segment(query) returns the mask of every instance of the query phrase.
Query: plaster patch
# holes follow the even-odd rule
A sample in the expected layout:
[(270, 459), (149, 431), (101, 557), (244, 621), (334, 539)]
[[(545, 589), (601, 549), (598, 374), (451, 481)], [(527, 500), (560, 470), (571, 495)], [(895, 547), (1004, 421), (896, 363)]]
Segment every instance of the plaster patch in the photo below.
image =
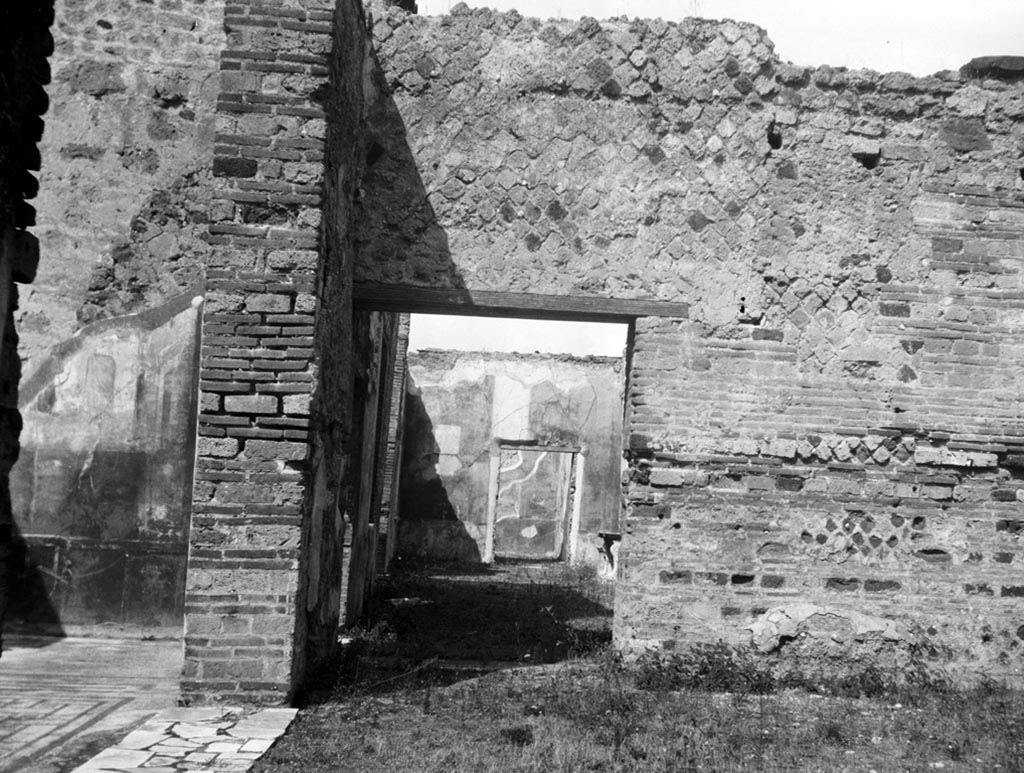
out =
[[(879, 637), (891, 641), (906, 640), (906, 635), (900, 632), (893, 621), (852, 611), (829, 609), (806, 603), (799, 603), (770, 609), (748, 627), (752, 635), (752, 643), (763, 653), (771, 652), (779, 648), (785, 639), (793, 638), (800, 634), (815, 636), (820, 628), (828, 628), (828, 636), (843, 638)], [(837, 634), (835, 625), (823, 625), (829, 619), (841, 623), (842, 632)]]

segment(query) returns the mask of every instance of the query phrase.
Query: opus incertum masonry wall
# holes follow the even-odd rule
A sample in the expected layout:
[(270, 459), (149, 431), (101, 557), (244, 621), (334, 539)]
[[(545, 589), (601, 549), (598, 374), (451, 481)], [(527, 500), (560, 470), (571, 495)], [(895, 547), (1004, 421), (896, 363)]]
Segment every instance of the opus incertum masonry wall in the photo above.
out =
[[(372, 460), (380, 459), (373, 412), (387, 407), (397, 321), (378, 305), (386, 297), (509, 298), (506, 307), (587, 308), (597, 315), (643, 301), (653, 316), (635, 318), (626, 376), (625, 450), (629, 464), (614, 637), (624, 651), (679, 648), (700, 640), (753, 644), (768, 658), (825, 664), (862, 659), (895, 666), (915, 647), (963, 670), (1020, 680), (1024, 647), (1024, 419), (1019, 380), (1024, 362), (1024, 178), (1024, 68), (1019, 58), (991, 58), (926, 78), (781, 63), (762, 29), (730, 21), (540, 21), (461, 6), (447, 17), (422, 18), (376, 2), (365, 10), (354, 0), (158, 1), (117, 8), (90, 0), (59, 2), (37, 224), (44, 255), (39, 280), (16, 314), (28, 379), (52, 350), (84, 325), (201, 295), (196, 454), (190, 518), (183, 597), (187, 699), (286, 700), (333, 647), (338, 618), (353, 615), (370, 579), (350, 576), (342, 595), (343, 558), (372, 574)], [(5, 466), (18, 421), (8, 409), (3, 440)]]
[[(913, 646), (989, 675), (1021, 677), (1023, 645), (1024, 421), (1021, 396), (1024, 233), (1024, 93), (1020, 60), (980, 60), (964, 70), (925, 77), (781, 64), (762, 29), (728, 21), (545, 22), (464, 8), (441, 20), (376, 10), (373, 39), (391, 103), (371, 116), (370, 132), (385, 151), (368, 168), (356, 277), (367, 281), (688, 302), (688, 319), (643, 318), (636, 322), (628, 381), (628, 507), (615, 616), (615, 643), (626, 650), (670, 649), (697, 641), (752, 642), (772, 657), (864, 658), (895, 664)], [(394, 185), (409, 157), (415, 160), (415, 184)]]

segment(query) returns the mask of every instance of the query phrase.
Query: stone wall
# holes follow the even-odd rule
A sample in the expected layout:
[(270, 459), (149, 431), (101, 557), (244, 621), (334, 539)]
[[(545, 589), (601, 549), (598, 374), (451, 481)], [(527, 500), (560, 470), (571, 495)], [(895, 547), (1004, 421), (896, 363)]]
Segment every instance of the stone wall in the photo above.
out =
[[(616, 641), (629, 650), (719, 638), (787, 651), (846, 655), (918, 643), (994, 674), (1020, 675), (1022, 646), (1020, 471), (1024, 448), (1019, 378), (1021, 363), (1024, 101), (1015, 63), (989, 61), (929, 78), (783, 65), (762, 30), (735, 22), (542, 22), (480, 9), (427, 20), (373, 4), (372, 49), (355, 0), (116, 3), (70, 0), (57, 4), (56, 43), (38, 222), (46, 275), (22, 300), (17, 319), (30, 378), (52, 347), (92, 320), (151, 308), (204, 280), (197, 450), (186, 593), (186, 699), (284, 700), (333, 646), (341, 599), (345, 521), (359, 550), (372, 546), (375, 483), (366, 476), (382, 444), (379, 415), (356, 415), (358, 375), (388, 385), (383, 345), (394, 325), (381, 317), (355, 335), (352, 282), (688, 304), (690, 317), (637, 320), (628, 375), (629, 514), (616, 615)], [(0, 473), (18, 453), (11, 281), (32, 274), (31, 211), (20, 202), (35, 186), (12, 159), (34, 161), (42, 94), (35, 84), (0, 102), (18, 106), (3, 128), (5, 228), (0, 297), (4, 333)], [(9, 30), (25, 30), (26, 55), (1, 60), (31, 84), (44, 83), (48, 16), (32, 4)]]
[(462, 7), (446, 18), (424, 19), (377, 8), (373, 34), (386, 97), (371, 110), (369, 130), (378, 147), (365, 179), (356, 279), (374, 283), (689, 302), (689, 319), (638, 319), (629, 374), (629, 514), (616, 615), (616, 641), (624, 648), (674, 647), (695, 640), (755, 641), (768, 652), (795, 638), (805, 650), (847, 656), (861, 647), (906, 651), (912, 641), (959, 664), (1019, 679), (1024, 651), (1020, 466), (1024, 444), (1024, 407), (1016, 384), (1021, 375), (1024, 95), (1012, 62), (987, 61), (927, 78), (781, 63), (762, 29), (730, 21), (543, 22)]
[(54, 29), (53, 81), (48, 88), (50, 110), (41, 146), (42, 163), (36, 232), (45, 256), (39, 280), (24, 298), (18, 316), (26, 376), (30, 376), (56, 346), (89, 321), (149, 309), (202, 283), (206, 243), (200, 239), (214, 208), (205, 186), (211, 175), (218, 53), (224, 46), (224, 4), (196, 0), (159, 0), (149, 3), (96, 0), (57, 0)]
[[(572, 492), (568, 503), (576, 512), (575, 524), (570, 511), (551, 513), (561, 520), (562, 550), (554, 557), (601, 566), (604, 543), (597, 533), (618, 531), (622, 434), (622, 361), (614, 358), (578, 358), (561, 355), (423, 351), (408, 356), (408, 392), (405, 405), (397, 552), (401, 555), (476, 563), (503, 550), (523, 555), (540, 555), (551, 541), (543, 528), (551, 523), (547, 511), (556, 497), (559, 480), (548, 480), (550, 485), (526, 492), (506, 508), (492, 513), (489, 502), (496, 497), (502, 502), (523, 488), (523, 481), (544, 474), (563, 446), (574, 450), (564, 453), (582, 468), (578, 489)], [(508, 451), (495, 479), (496, 441), (510, 441), (520, 447), (523, 459)], [(531, 497), (545, 516), (531, 519)], [(547, 452), (551, 459), (534, 458)]]
[[(23, 601), (14, 616), (36, 628), (45, 621), (49, 631), (75, 624), (140, 623), (180, 635), (188, 512), (194, 442), (194, 388), (197, 312), (188, 305), (202, 290), (207, 244), (202, 238), (212, 207), (204, 185), (211, 175), (218, 52), (223, 46), (223, 5), (192, 1), (141, 3), (58, 0), (53, 11), (51, 79), (47, 70), (47, 124), (39, 145), (40, 185), (34, 231), (46, 256), (37, 282), (23, 294), (16, 316), (25, 382), (21, 402), (27, 416), (25, 451), (14, 470), (14, 518), (21, 537), (11, 563)], [(169, 303), (190, 318), (188, 322), (166, 325)], [(144, 439), (148, 428), (168, 430), (155, 441)], [(111, 352), (94, 351), (113, 340)]]
[[(365, 151), (361, 133), (366, 28), (357, 2), (212, 3), (170, 0), (139, 4), (68, 0), (58, 3), (51, 124), (43, 146), (45, 194), (40, 198), (38, 231), (49, 259), (38, 290), (24, 299), (18, 316), (26, 374), (45, 396), (49, 364), (77, 346), (90, 347), (92, 325), (121, 330), (126, 313), (145, 316), (186, 289), (203, 294), (197, 449), (185, 597), (186, 665), (183, 690), (186, 701), (232, 695), (279, 702), (294, 693), (305, 673), (332, 652), (340, 608), (343, 521), (353, 518), (358, 482), (348, 465), (353, 443), (353, 397), (350, 212)], [(91, 369), (59, 388), (62, 405), (91, 406)], [(178, 502), (181, 487), (161, 486), (156, 509)], [(175, 406), (196, 397), (184, 380), (173, 388)], [(35, 481), (37, 454), (21, 469), (23, 481)], [(194, 329), (182, 330), (170, 347), (194, 343)], [(66, 418), (53, 431), (72, 439), (74, 421)], [(107, 605), (116, 594), (107, 587), (95, 600)], [(192, 454), (182, 447), (173, 453), (190, 466)], [(116, 363), (123, 378), (133, 369), (127, 361)], [(23, 502), (41, 497), (29, 484)], [(75, 528), (52, 539), (73, 540)], [(183, 538), (182, 522), (167, 531)], [(143, 379), (157, 376), (145, 363)]]
[[(198, 398), (183, 381), (173, 389), (175, 404), (198, 400), (198, 434), (194, 488), (186, 499), (192, 512), (185, 600), (186, 665), (182, 691), (187, 701), (232, 695), (279, 702), (293, 694), (306, 672), (333, 650), (340, 605), (343, 524), (356, 495), (347, 460), (352, 451), (352, 318), (348, 217), (364, 152), (361, 136), (365, 25), (359, 4), (350, 0), (264, 4), (166, 0), (140, 4), (68, 0), (58, 3), (50, 124), (42, 150), (45, 194), (40, 197), (38, 232), (49, 260), (37, 291), (23, 299), (18, 319), (27, 378), (42, 384), (54, 355), (92, 340), (90, 325), (131, 326), (124, 314), (148, 314), (185, 290), (204, 293)], [(161, 486), (156, 509), (178, 503), (181, 487)], [(61, 394), (66, 404), (89, 403), (90, 393)], [(183, 330), (171, 347), (194, 343), (194, 329)], [(31, 457), (20, 472), (27, 482), (38, 468)], [(118, 594), (108, 588), (96, 596), (97, 607)], [(191, 466), (192, 453), (178, 448), (177, 461)], [(71, 437), (73, 420), (52, 431)], [(87, 378), (67, 382), (65, 391), (87, 385)], [(183, 538), (182, 523), (168, 531)], [(322, 229), (324, 207), (332, 214)]]

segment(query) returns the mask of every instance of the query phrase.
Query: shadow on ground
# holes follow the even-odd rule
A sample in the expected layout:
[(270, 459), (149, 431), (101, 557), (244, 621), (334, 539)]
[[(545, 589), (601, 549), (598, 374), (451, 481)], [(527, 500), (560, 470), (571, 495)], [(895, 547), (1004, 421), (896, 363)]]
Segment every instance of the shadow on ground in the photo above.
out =
[(340, 690), (378, 693), (407, 688), (416, 684), (441, 686), (490, 671), (518, 666), (554, 663), (591, 654), (610, 643), (613, 602), (612, 582), (598, 579), (592, 570), (552, 562), (542, 563), (501, 562), (487, 567), (479, 564), (428, 564), (398, 561), (394, 573), (379, 579), (364, 623), (345, 633), (335, 673), (318, 680), (324, 688), (307, 696), (307, 704), (328, 700)]

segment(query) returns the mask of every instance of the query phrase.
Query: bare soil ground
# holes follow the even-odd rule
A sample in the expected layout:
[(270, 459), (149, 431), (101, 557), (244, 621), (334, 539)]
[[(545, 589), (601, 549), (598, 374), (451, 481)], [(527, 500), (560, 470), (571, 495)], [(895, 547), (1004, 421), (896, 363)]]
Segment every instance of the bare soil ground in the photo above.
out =
[(404, 564), (393, 574), (379, 580), (368, 618), (369, 630), (357, 633), (376, 655), (420, 662), (434, 657), (441, 660), (532, 664), (557, 662), (594, 651), (610, 641), (614, 587), (611, 581), (599, 581), (591, 570), (551, 562), (511, 562), (489, 565)]
[(422, 773), (474, 771), (750, 771), (1024, 771), (1024, 696), (989, 685), (971, 692), (919, 689), (862, 697), (834, 697), (790, 689), (764, 694), (686, 688), (667, 689), (665, 679), (620, 663), (608, 646), (612, 603), (610, 586), (560, 565), (500, 565), (489, 570), (459, 570), (448, 567), (415, 566), (382, 582), (368, 627), (352, 632), (337, 673), (311, 696), (288, 733), (256, 764), (255, 771)]

